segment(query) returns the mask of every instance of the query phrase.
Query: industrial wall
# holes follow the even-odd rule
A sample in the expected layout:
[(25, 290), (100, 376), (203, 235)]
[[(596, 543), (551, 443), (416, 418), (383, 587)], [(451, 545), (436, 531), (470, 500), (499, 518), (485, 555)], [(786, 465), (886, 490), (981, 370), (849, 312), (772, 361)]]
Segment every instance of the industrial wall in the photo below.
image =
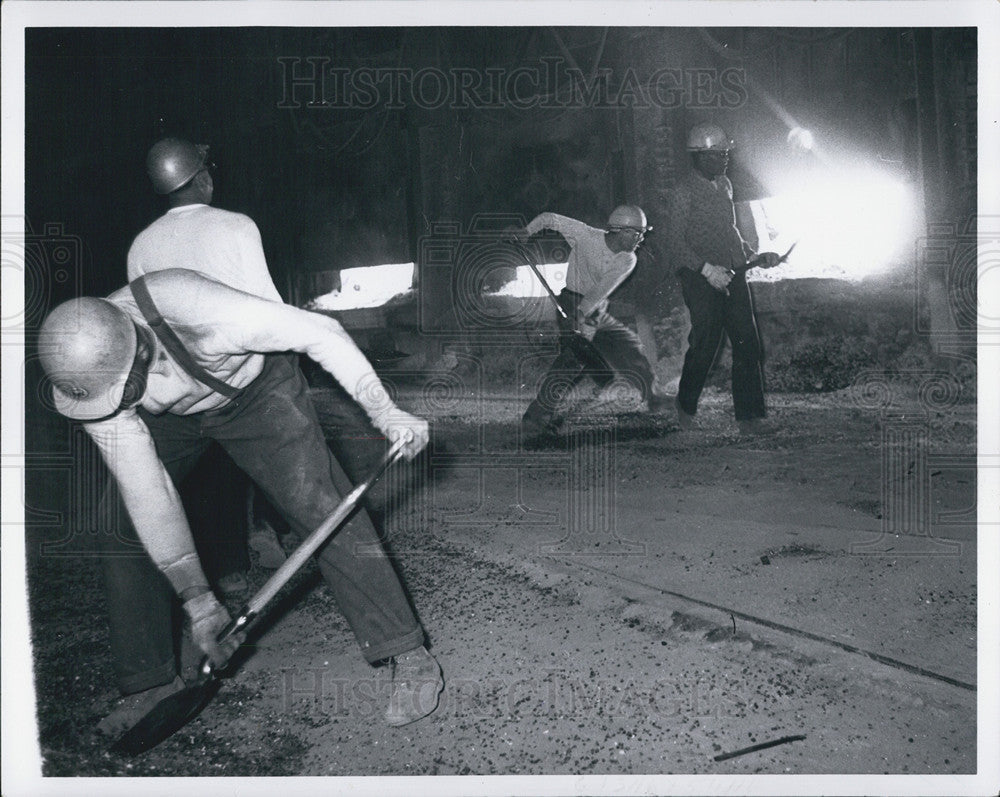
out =
[[(209, 142), (218, 167), (215, 205), (249, 213), (260, 225), (274, 278), (288, 300), (299, 304), (337, 285), (338, 269), (397, 262), (416, 262), (420, 328), (442, 334), (468, 331), (454, 316), (457, 262), (426, 261), (438, 238), (464, 245), (544, 210), (555, 210), (599, 226), (619, 201), (641, 203), (656, 229), (642, 247), (639, 269), (617, 298), (659, 320), (661, 337), (673, 352), (684, 318), (663, 239), (667, 196), (688, 165), (683, 139), (690, 124), (708, 119), (722, 123), (737, 143), (731, 175), (742, 204), (794, 189), (822, 194), (825, 176), (847, 164), (891, 174), (916, 196), (912, 236), (893, 252), (894, 278), (907, 273), (933, 327), (953, 331), (968, 319), (968, 274), (920, 265), (920, 239), (929, 222), (965, 241), (975, 212), (976, 31), (915, 29), (530, 28), (238, 29), (42, 29), (29, 31), (26, 40), (26, 224), (44, 251), (46, 234), (74, 241), (74, 278), (52, 286), (31, 321), (53, 302), (75, 292), (108, 293), (124, 280), (124, 255), (133, 236), (164, 209), (148, 189), (142, 161), (150, 142), (167, 132)], [(798, 128), (816, 138), (811, 148), (788, 134)], [(839, 220), (832, 215), (824, 226), (836, 236)]]

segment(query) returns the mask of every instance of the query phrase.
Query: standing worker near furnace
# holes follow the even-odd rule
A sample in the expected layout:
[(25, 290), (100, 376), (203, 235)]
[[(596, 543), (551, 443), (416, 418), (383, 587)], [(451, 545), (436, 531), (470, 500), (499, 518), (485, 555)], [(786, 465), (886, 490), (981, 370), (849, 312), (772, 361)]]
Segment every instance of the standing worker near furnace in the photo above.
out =
[(268, 268), (259, 231), (252, 219), (243, 214), (212, 207), (214, 185), (207, 145), (197, 145), (181, 138), (164, 138), (153, 144), (147, 155), (147, 171), (156, 194), (166, 197), (168, 210), (137, 235), (129, 250), (127, 269), (129, 282), (146, 273), (173, 268), (186, 268), (201, 272), (219, 282), (271, 301), (282, 301)]
[[(327, 445), (303, 377), (284, 352), (307, 354), (329, 372), (367, 413), (375, 427), (389, 440), (406, 439), (404, 454), (412, 458), (427, 444), (428, 423), (396, 407), (360, 350), (335, 319), (233, 289), (188, 269), (169, 269), (138, 278), (106, 299), (81, 298), (59, 305), (43, 322), (38, 341), (41, 362), (52, 387), (53, 406), (64, 416), (79, 421), (96, 444), (117, 483), (124, 511), (101, 513), (119, 520), (122, 527), (97, 535), (102, 540), (115, 672), (126, 699), (97, 727), (111, 736), (129, 728), (162, 699), (185, 687), (177, 672), (172, 617), (175, 592), (190, 621), (192, 639), (219, 670), (233, 653), (239, 638), (216, 639), (231, 617), (210, 590), (175, 488), (212, 439), (218, 442), (278, 508), (297, 532), (304, 535), (319, 527), (352, 487)], [(392, 681), (386, 720), (392, 726), (409, 723), (435, 710), (443, 683), (439, 666), (424, 646), (424, 635), (367, 513), (360, 509), (317, 554), (318, 564), (368, 663), (391, 662)], [(126, 542), (134, 532), (149, 555), (136, 555)]]
[[(215, 192), (207, 146), (176, 137), (167, 137), (154, 142), (147, 154), (146, 167), (154, 192), (165, 197), (169, 209), (136, 236), (127, 255), (127, 275), (130, 282), (141, 275), (176, 267), (195, 270), (227, 285), (268, 300), (282, 301), (268, 268), (258, 227), (248, 216), (210, 206)], [(242, 572), (248, 565), (240, 520), (246, 495), (248, 544), (258, 553), (262, 567), (277, 568), (286, 558), (273, 528), (264, 517), (263, 505), (253, 512), (253, 488), (228, 457), (210, 451), (213, 461), (213, 504), (217, 507), (216, 544), (206, 553), (215, 560), (215, 568), (224, 572), (218, 582), (225, 592), (238, 592), (247, 587)], [(209, 519), (199, 517), (199, 524)]]
[[(570, 249), (567, 265), (566, 286), (559, 295), (558, 302), (567, 317), (557, 316), (560, 334), (560, 352), (543, 378), (536, 398), (531, 402), (522, 419), (522, 428), (527, 440), (542, 440), (556, 433), (563, 419), (565, 394), (573, 384), (590, 374), (599, 383), (607, 383), (612, 377), (608, 366), (637, 382), (644, 399), (652, 411), (661, 410), (664, 399), (653, 392), (654, 376), (637, 335), (608, 313), (609, 297), (633, 271), (636, 265), (636, 250), (650, 229), (644, 212), (637, 205), (623, 205), (612, 210), (605, 229), (597, 229), (575, 219), (549, 212), (538, 215), (516, 237), (522, 242), (544, 229), (554, 230), (564, 237)], [(573, 345), (573, 337), (581, 333), (606, 362), (598, 364), (581, 360), (579, 346)]]
[[(763, 372), (763, 350), (744, 267), (754, 255), (753, 248), (743, 239), (736, 226), (732, 184), (726, 175), (732, 143), (721, 126), (701, 123), (690, 130), (687, 142), (694, 170), (673, 189), (669, 205), (668, 246), (690, 315), (691, 329), (676, 401), (678, 420), (682, 430), (693, 429), (700, 395), (726, 332), (732, 344), (732, 393), (736, 419), (742, 433), (752, 434), (767, 430), (762, 422), (766, 415)], [(769, 252), (760, 254), (762, 268), (773, 267), (781, 260), (777, 253)]]

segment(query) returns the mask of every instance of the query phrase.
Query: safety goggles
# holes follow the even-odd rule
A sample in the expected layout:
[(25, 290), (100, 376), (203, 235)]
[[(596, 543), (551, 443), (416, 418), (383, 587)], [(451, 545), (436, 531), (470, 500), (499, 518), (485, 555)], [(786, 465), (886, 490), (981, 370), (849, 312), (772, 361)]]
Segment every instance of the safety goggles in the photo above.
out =
[(619, 232), (631, 232), (637, 234), (639, 240), (641, 240), (648, 234), (652, 232), (652, 227), (650, 227), (643, 229), (632, 227), (612, 227), (610, 231)]

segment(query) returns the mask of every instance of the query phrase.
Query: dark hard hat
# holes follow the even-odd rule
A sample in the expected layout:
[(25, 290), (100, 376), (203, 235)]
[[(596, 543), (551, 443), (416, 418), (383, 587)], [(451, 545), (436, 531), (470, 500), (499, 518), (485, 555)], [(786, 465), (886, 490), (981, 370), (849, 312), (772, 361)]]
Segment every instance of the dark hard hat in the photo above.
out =
[(147, 156), (147, 170), (157, 194), (168, 194), (182, 187), (192, 180), (196, 174), (204, 168), (208, 151), (208, 145), (197, 145), (183, 139), (175, 138), (165, 138), (157, 142), (151, 147)]

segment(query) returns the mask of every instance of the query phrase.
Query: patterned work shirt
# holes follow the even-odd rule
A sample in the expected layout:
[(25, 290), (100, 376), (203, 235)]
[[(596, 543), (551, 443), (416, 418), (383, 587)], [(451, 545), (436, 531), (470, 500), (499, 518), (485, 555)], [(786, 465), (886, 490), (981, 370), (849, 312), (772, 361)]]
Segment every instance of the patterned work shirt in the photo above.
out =
[(675, 187), (671, 194), (669, 206), (668, 245), (672, 262), (675, 268), (686, 268), (698, 272), (706, 262), (728, 268), (743, 266), (753, 254), (753, 248), (743, 239), (736, 226), (732, 184), (724, 174), (711, 181), (693, 171)]

